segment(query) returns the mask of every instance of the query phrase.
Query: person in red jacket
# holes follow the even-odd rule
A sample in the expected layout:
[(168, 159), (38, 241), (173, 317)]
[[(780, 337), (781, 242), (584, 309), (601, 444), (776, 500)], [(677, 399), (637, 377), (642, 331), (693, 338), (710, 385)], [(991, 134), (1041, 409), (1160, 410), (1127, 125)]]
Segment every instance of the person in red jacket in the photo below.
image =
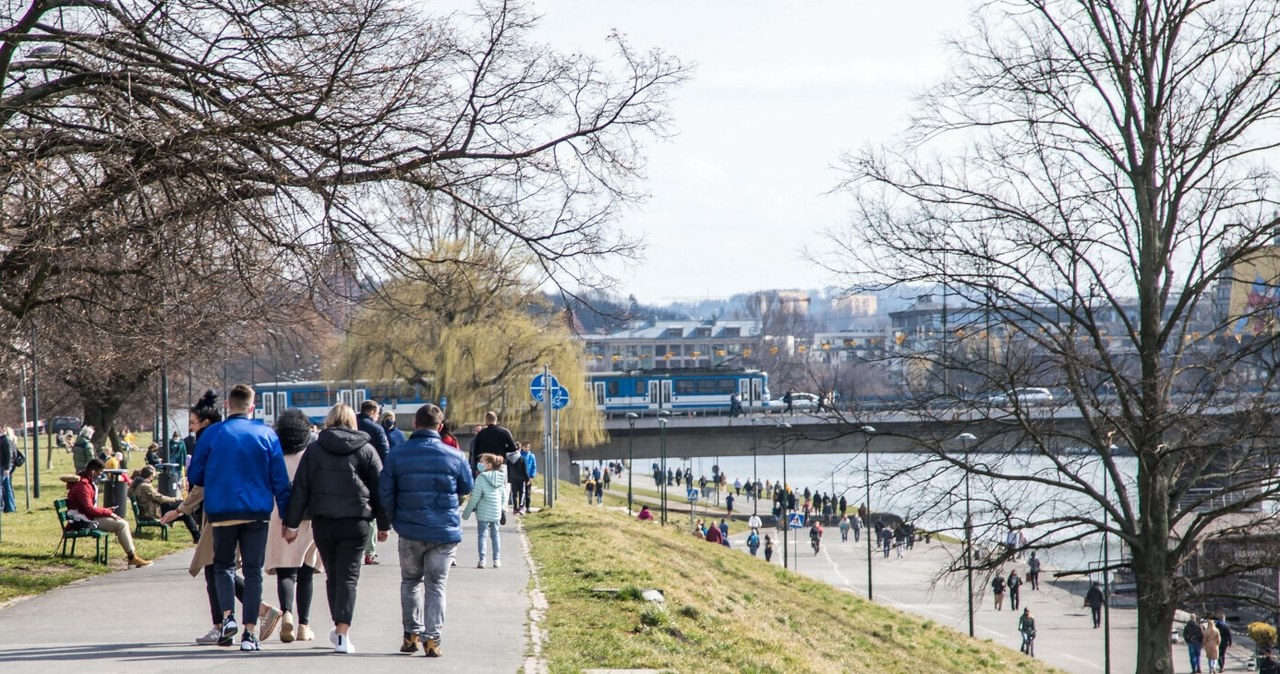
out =
[(96, 506), (96, 481), (105, 468), (103, 462), (96, 458), (88, 461), (85, 468), (79, 475), (80, 479), (68, 485), (68, 521), (94, 522), (100, 530), (114, 533), (127, 556), (127, 565), (133, 567), (147, 567), (152, 563), (136, 554), (128, 523), (112, 510)]

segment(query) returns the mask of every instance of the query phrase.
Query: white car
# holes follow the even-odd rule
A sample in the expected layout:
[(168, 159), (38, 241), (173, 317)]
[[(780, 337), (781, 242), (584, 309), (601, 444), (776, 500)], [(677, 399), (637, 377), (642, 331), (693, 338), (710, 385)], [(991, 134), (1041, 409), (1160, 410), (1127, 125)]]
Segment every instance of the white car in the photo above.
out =
[(1051, 404), (1054, 399), (1049, 389), (1040, 387), (1021, 387), (1006, 393), (996, 393), (987, 398), (988, 404), (992, 406), (1005, 407), (1009, 406), (1015, 401), (1022, 406), (1044, 405)]
[[(818, 403), (818, 396), (812, 393), (800, 392), (792, 392), (792, 411), (812, 411), (817, 409)], [(770, 410), (777, 411), (784, 411), (788, 405), (780, 398), (769, 400), (768, 406)]]

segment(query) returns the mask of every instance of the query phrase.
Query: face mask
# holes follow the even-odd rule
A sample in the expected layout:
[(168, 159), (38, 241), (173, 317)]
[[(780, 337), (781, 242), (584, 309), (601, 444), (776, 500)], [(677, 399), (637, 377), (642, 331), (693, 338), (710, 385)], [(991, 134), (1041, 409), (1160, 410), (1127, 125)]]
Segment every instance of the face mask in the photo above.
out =
[(486, 468), (485, 464), (481, 462), (477, 462), (476, 467), (477, 471), (481, 472), (485, 472)]

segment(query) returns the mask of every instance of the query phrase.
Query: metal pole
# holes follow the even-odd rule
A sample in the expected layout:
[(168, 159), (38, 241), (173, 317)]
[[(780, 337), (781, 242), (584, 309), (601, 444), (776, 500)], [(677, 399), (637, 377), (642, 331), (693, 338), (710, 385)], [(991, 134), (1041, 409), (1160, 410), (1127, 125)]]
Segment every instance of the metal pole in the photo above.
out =
[[(1104, 610), (1104, 674), (1111, 674), (1111, 642), (1109, 613), (1110, 601), (1109, 560), (1109, 543), (1108, 539), (1109, 515), (1106, 505), (1103, 506), (1104, 518), (1103, 541), (1104, 557), (1103, 578)], [(1108, 470), (1104, 459), (1103, 468), (1104, 504), (1109, 498)]]
[[(38, 376), (37, 339), (36, 327), (33, 321), (32, 326), (32, 396), (33, 424), (32, 441), (33, 477), (32, 491), (35, 498), (40, 498), (39, 451), (39, 430), (40, 422)], [(52, 470), (52, 442), (50, 446), (47, 457), (47, 467)]]
[(549, 366), (544, 365), (543, 379), (544, 385), (543, 389), (544, 393), (543, 403), (544, 409), (543, 419), (544, 425), (543, 433), (544, 455), (548, 470), (544, 474), (544, 506), (552, 508), (554, 501), (553, 491), (555, 484), (555, 471), (551, 432), (551, 391)]
[(866, 519), (863, 528), (863, 532), (866, 539), (867, 559), (868, 601), (873, 600), (872, 544), (871, 537), (871, 504), (870, 500), (871, 484), (869, 466), (869, 445), (872, 437), (876, 431), (874, 427), (867, 425), (860, 428), (864, 436), (864, 459), (865, 497)]
[(791, 428), (790, 424), (784, 422), (777, 425), (780, 432), (783, 466), (783, 522), (786, 527), (783, 531), (783, 554), (784, 568), (790, 568), (788, 560), (788, 530), (790, 526), (789, 498), (787, 474), (786, 435), (787, 430)]
[(628, 489), (627, 493), (628, 513), (630, 517), (633, 513), (633, 500), (632, 477), (634, 470), (634, 437), (635, 423), (638, 416), (635, 412), (628, 412), (626, 416), (629, 426), (628, 476)]
[[(28, 425), (26, 386), (26, 367), (24, 362), (21, 366), (21, 399), (24, 449), (30, 450), (29, 439), (31, 431)], [(30, 474), (31, 466), (24, 466), (24, 476), (25, 484), (24, 488), (26, 508), (29, 513), (30, 510), (31, 484)], [(38, 464), (38, 456), (34, 456), (29, 463)]]
[[(666, 434), (666, 427), (668, 422), (665, 416), (660, 416), (658, 420), (660, 427), (660, 470), (661, 474), (660, 489), (660, 495), (661, 519), (660, 521), (664, 526), (667, 522), (667, 484), (668, 480), (667, 473)], [(660, 410), (660, 414), (666, 410)]]
[(161, 392), (162, 426), (161, 436), (159, 442), (162, 454), (166, 463), (170, 463), (169, 442), (170, 429), (169, 416), (169, 386), (167, 362), (167, 355), (163, 360), (161, 374)]
[(756, 490), (755, 486), (758, 479), (757, 461), (758, 457), (759, 442), (757, 419), (753, 418), (751, 420), (753, 428), (753, 481), (751, 487), (751, 492), (753, 495), (753, 515), (758, 515), (758, 510), (759, 494)]

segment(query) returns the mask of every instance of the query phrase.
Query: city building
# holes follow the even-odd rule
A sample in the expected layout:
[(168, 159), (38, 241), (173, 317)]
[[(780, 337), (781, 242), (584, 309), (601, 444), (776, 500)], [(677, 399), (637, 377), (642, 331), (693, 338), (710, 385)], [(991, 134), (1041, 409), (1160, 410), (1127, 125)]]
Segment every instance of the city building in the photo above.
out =
[(592, 371), (624, 371), (640, 369), (679, 369), (745, 366), (744, 362), (760, 349), (762, 338), (762, 321), (755, 319), (746, 320), (666, 321), (638, 322), (623, 330), (607, 335), (582, 335), (588, 358), (588, 369)]

